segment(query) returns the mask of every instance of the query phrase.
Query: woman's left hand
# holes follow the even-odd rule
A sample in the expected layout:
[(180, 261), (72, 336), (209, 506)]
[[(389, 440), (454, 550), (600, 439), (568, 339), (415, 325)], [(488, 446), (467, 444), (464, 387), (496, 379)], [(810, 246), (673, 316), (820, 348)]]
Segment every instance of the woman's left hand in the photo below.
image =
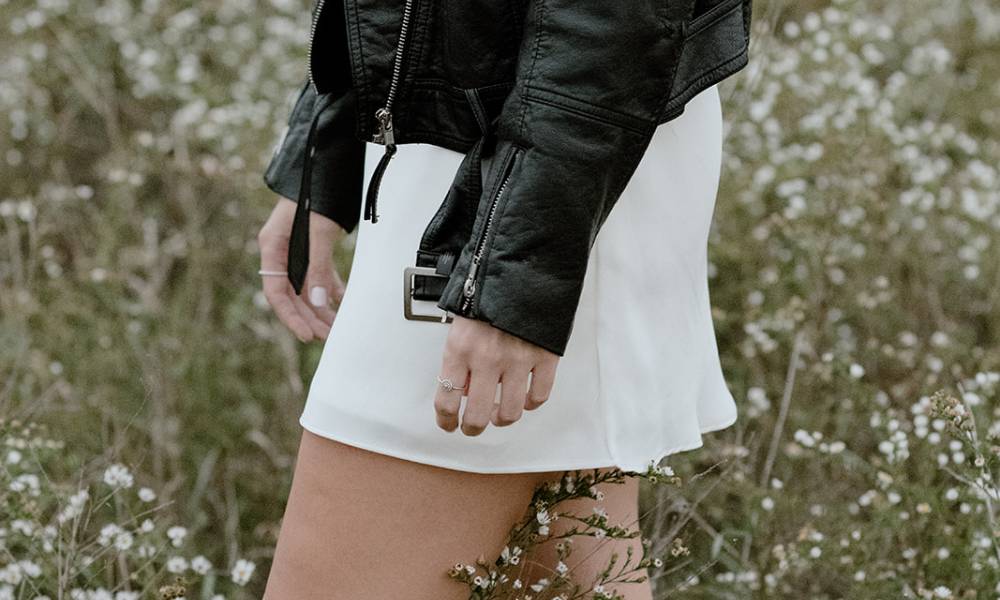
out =
[[(434, 402), (437, 424), (446, 431), (454, 431), (459, 425), (459, 410), (463, 395), (468, 397), (465, 409), (461, 416), (461, 429), (464, 434), (474, 436), (483, 432), (489, 423), (502, 427), (512, 424), (521, 418), (524, 410), (535, 410), (547, 400), (553, 386), (556, 370), (560, 356), (514, 335), (494, 327), (487, 322), (455, 315), (448, 332), (443, 357), (440, 378), (451, 380), (456, 388), (464, 386), (464, 390), (448, 390), (439, 384)], [(496, 404), (496, 386), (501, 383), (501, 400)]]

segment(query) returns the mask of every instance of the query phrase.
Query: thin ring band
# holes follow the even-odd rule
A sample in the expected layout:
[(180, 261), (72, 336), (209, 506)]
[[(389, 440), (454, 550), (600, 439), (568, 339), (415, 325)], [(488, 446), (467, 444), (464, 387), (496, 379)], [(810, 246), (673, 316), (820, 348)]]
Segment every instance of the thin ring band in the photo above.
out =
[(287, 271), (274, 271), (261, 269), (258, 272), (259, 275), (266, 276), (286, 276), (288, 275)]
[(466, 387), (456, 387), (450, 379), (443, 379), (439, 376), (436, 376), (437, 380), (446, 391), (460, 390), (464, 390)]

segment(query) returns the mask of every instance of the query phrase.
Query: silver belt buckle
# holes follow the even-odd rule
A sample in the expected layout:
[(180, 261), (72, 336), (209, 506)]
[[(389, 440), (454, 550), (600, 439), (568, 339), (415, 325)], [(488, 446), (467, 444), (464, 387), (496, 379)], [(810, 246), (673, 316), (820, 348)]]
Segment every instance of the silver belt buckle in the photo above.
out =
[(404, 269), (404, 290), (403, 307), (404, 317), (408, 320), (419, 320), (432, 321), (444, 323), (449, 323), (453, 321), (453, 316), (447, 311), (441, 311), (439, 315), (427, 314), (418, 314), (413, 312), (412, 301), (413, 303), (413, 276), (416, 275), (446, 277), (445, 275), (438, 274), (433, 267), (427, 267), (409, 266)]

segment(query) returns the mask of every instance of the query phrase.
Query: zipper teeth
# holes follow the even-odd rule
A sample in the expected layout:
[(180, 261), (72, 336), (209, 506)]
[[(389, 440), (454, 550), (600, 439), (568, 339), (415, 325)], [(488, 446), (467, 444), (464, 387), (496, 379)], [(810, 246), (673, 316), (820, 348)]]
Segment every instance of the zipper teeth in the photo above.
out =
[[(486, 240), (493, 224), (496, 211), (500, 201), (507, 187), (513, 168), (513, 164), (517, 154), (515, 150), (515, 154), (511, 158), (501, 185), (491, 203), (490, 210), (487, 220), (473, 256), (473, 265), (480, 260), (485, 249)], [(465, 296), (462, 309), (467, 312), (471, 306), (473, 297), (476, 289), (473, 287)], [(469, 273), (467, 284), (474, 286), (475, 282), (476, 271), (474, 270)], [(474, 269), (478, 269), (477, 265)]]
[(308, 44), (307, 47), (307, 62), (308, 76), (314, 90), (318, 92), (318, 89), (314, 78), (312, 57), (313, 53), (313, 45), (316, 31), (321, 12), (325, 3), (325, 0), (319, 0), (317, 6), (315, 14), (312, 20)]
[(403, 50), (408, 32), (413, 0), (406, 0), (403, 14), (401, 27), (394, 58), (393, 71), (388, 94), (385, 106), (385, 111), (390, 111), (396, 92), (402, 64)]

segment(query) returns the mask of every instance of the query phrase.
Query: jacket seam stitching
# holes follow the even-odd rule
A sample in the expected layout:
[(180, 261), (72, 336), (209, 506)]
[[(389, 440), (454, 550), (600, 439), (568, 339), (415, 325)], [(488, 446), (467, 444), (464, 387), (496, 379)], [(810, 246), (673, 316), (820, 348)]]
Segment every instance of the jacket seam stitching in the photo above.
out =
[[(691, 20), (688, 33), (690, 37), (695, 37), (707, 28), (711, 27), (717, 22), (725, 17), (731, 12), (738, 8), (742, 8), (743, 3), (739, 0), (729, 0), (733, 5), (724, 9), (717, 8), (723, 4), (715, 6), (707, 12)], [(717, 10), (719, 14), (711, 14)], [(705, 21), (707, 18), (707, 22), (698, 22)]]
[(675, 39), (676, 48), (672, 60), (672, 64), (670, 68), (670, 72), (665, 81), (664, 88), (666, 90), (657, 104), (656, 115), (662, 115), (670, 101), (671, 91), (676, 80), (679, 68), (687, 42), (687, 33), (688, 21), (682, 21), (680, 25), (681, 32)]
[(731, 63), (741, 60), (747, 56), (746, 48), (740, 50), (740, 52), (721, 63), (716, 67), (706, 72), (691, 82), (681, 90), (671, 95), (661, 112), (665, 111), (669, 107), (676, 104), (679, 98), (683, 97), (691, 89), (708, 81), (717, 76), (718, 73), (729, 67)]
[[(535, 33), (533, 43), (531, 63), (524, 83), (525, 91), (530, 85), (536, 68), (541, 45), (541, 36), (544, 29), (544, 24), (545, 0), (536, 0), (535, 5)], [(525, 137), (526, 117), (528, 105), (527, 100), (522, 92), (521, 104), (518, 119), (517, 129), (520, 136)]]
[[(358, 12), (357, 2), (349, 2), (354, 13), (353, 24), (353, 35), (357, 57), (356, 62), (353, 66), (354, 73), (358, 80), (356, 87), (361, 92), (358, 99), (357, 114), (355, 122), (356, 134), (364, 133), (366, 129), (365, 119), (370, 103), (370, 89), (365, 67), (365, 59), (363, 51), (363, 39), (360, 27), (360, 16)], [(361, 140), (366, 139), (361, 136), (356, 136)]]
[[(617, 126), (641, 134), (645, 133), (647, 129), (638, 124), (645, 123), (645, 119), (582, 100), (548, 89), (537, 86), (527, 85), (525, 95), (527, 100), (549, 105), (581, 115), (602, 123)], [(532, 93), (532, 90), (566, 98), (578, 104), (574, 104), (567, 102), (561, 102), (554, 98), (547, 97)], [(620, 119), (602, 116), (598, 111), (603, 111), (609, 114), (620, 115)], [(586, 107), (592, 107), (594, 111), (588, 111)]]

